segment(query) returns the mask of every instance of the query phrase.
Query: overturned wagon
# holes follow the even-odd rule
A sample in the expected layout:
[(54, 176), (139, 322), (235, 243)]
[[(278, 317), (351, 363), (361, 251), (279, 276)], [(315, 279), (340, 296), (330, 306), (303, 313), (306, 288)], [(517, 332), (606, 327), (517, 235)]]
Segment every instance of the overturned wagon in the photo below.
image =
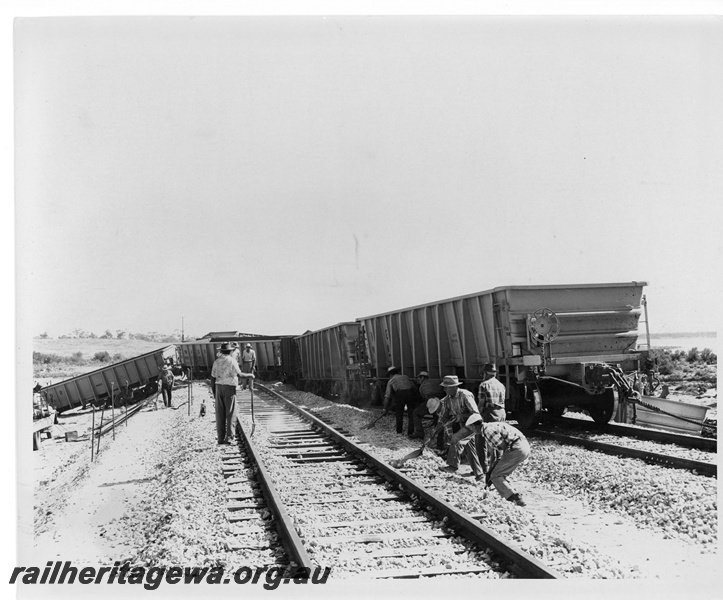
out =
[(166, 359), (175, 359), (176, 353), (175, 346), (169, 345), (133, 358), (108, 366), (44, 387), (40, 392), (49, 404), (59, 413), (79, 406), (84, 407), (88, 404), (98, 405), (123, 396), (127, 401), (134, 397), (147, 395), (156, 391), (160, 366)]
[(540, 286), (509, 286), (358, 319), (366, 353), (366, 369), (368, 380), (376, 382), (377, 401), (386, 381), (386, 369), (393, 365), (412, 378), (423, 369), (434, 379), (453, 374), (464, 380), (464, 387), (475, 392), (482, 379), (484, 363), (496, 363), (501, 381), (506, 385), (506, 412), (524, 427), (534, 426), (543, 408), (556, 415), (570, 405), (586, 409), (597, 422), (608, 422), (618, 406), (613, 372), (622, 374), (637, 370), (643, 353), (636, 351), (642, 294), (644, 282)]

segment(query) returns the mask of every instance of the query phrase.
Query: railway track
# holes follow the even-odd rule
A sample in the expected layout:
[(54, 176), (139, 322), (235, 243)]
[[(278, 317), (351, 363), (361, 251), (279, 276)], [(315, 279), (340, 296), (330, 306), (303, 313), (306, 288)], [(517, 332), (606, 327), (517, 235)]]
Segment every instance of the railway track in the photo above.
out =
[(609, 423), (603, 426), (593, 422), (575, 418), (559, 417), (550, 419), (549, 423), (560, 428), (576, 430), (583, 430), (598, 433), (602, 433), (625, 437), (631, 437), (643, 440), (654, 441), (678, 445), (684, 447), (713, 452), (717, 452), (717, 440), (713, 438), (674, 433), (664, 431), (614, 423)]
[[(255, 431), (252, 436), (248, 421), (251, 415), (250, 403), (246, 398), (238, 404), (240, 447), (229, 452), (225, 473), (246, 473), (237, 480), (229, 476), (232, 485), (244, 485), (250, 467), (243, 460), (251, 460), (258, 475), (265, 509), (272, 513), (279, 541), (294, 564), (308, 569), (329, 568), (340, 577), (409, 578), (442, 576), (500, 578), (512, 575), (524, 578), (560, 578), (561, 574), (499, 536), (468, 514), (456, 508), (367, 452), (343, 430), (332, 426), (277, 393), (256, 383), (264, 393), (256, 396), (254, 409)], [(237, 501), (259, 503), (251, 490), (233, 489)]]
[(649, 463), (657, 464), (679, 469), (686, 469), (701, 475), (717, 477), (716, 455), (712, 453), (698, 452), (695, 459), (690, 457), (690, 452), (683, 448), (677, 447), (672, 443), (659, 444), (649, 441), (643, 442), (643, 447), (635, 440), (631, 440), (619, 432), (608, 434), (606, 428), (604, 433), (599, 433), (599, 429), (588, 431), (578, 431), (570, 432), (570, 426), (558, 428), (549, 425), (539, 427), (528, 435), (534, 437), (556, 441), (563, 444), (580, 446), (595, 451), (617, 456), (640, 459)]
[(226, 502), (226, 518), (229, 524), (230, 535), (226, 540), (226, 545), (229, 551), (244, 551), (252, 567), (284, 567), (293, 566), (271, 518), (273, 514), (279, 514), (264, 484), (264, 468), (258, 466), (253, 447), (246, 443), (247, 435), (239, 428), (238, 446), (222, 447), (222, 472), (227, 487)]

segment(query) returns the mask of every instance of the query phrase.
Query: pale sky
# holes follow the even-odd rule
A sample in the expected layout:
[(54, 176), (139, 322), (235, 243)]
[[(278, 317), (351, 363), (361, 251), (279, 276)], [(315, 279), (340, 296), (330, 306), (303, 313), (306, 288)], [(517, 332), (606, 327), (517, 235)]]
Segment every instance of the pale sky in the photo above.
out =
[(266, 334), (297, 334), (355, 318), (502, 286), (645, 281), (652, 332), (715, 330), (722, 292), (719, 200), (722, 192), (723, 27), (716, 17), (310, 17), (18, 19), (15, 24), (17, 291), (32, 334), (114, 330), (173, 332), (184, 317), (187, 335), (229, 329)]

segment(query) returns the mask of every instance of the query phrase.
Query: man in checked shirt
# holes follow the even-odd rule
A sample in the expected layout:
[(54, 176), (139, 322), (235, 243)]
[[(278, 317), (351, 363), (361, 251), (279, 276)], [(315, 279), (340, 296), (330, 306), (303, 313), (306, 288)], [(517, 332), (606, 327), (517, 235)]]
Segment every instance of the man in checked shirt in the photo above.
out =
[(530, 449), (528, 441), (521, 432), (506, 422), (496, 422), (484, 423), (480, 414), (471, 414), (465, 425), (477, 434), (479, 446), (485, 457), (484, 462), (489, 465), (486, 475), (486, 486), (494, 485), (502, 497), (520, 506), (527, 506), (520, 496), (510, 485), (507, 479), (518, 466), (529, 457)]
[(442, 402), (442, 406), (438, 424), (434, 431), (430, 440), (434, 438), (441, 429), (456, 422), (461, 428), (451, 436), (449, 448), (447, 454), (447, 467), (440, 467), (440, 470), (451, 473), (457, 472), (462, 451), (464, 451), (472, 468), (472, 473), (479, 482), (483, 478), (484, 472), (480, 464), (476, 445), (475, 434), (473, 430), (465, 426), (467, 419), (474, 414), (479, 415), (473, 393), (460, 388), (461, 384), (457, 376), (445, 376), (441, 384), (445, 391), (446, 395)]
[(479, 411), (482, 416), (483, 421), (487, 422), (502, 421), (506, 421), (505, 396), (505, 387), (496, 377), (497, 371), (496, 366), (492, 363), (488, 363), (484, 365), (485, 379), (481, 382), (478, 391), (478, 405)]

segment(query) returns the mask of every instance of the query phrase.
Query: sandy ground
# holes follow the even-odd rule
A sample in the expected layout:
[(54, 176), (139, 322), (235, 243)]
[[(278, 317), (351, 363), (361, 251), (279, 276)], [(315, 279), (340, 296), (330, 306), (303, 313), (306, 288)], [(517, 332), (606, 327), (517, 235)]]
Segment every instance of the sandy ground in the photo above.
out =
[[(74, 444), (58, 440), (42, 444), (56, 443), (58, 452), (54, 452), (48, 448), (36, 453), (35, 472), (41, 485), (36, 496), (36, 526), (35, 551), (40, 565), (47, 560), (69, 560), (79, 564), (109, 564), (133, 553), (131, 548), (119, 546), (117, 540), (105, 538), (105, 532), (110, 525), (123, 516), (131, 505), (136, 503), (143, 494), (150, 479), (154, 477), (153, 446), (161, 437), (172, 435), (174, 409), (155, 409), (153, 402), (118, 429), (115, 441), (110, 434), (101, 445), (101, 451), (96, 461), (91, 464), (89, 442)], [(60, 473), (61, 477), (52, 483), (42, 477), (52, 477), (53, 473)], [(76, 425), (89, 419), (85, 414), (77, 416)], [(44, 511), (38, 511), (37, 506), (44, 506)], [(63, 475), (74, 471), (74, 476)], [(76, 465), (65, 463), (75, 460)]]

